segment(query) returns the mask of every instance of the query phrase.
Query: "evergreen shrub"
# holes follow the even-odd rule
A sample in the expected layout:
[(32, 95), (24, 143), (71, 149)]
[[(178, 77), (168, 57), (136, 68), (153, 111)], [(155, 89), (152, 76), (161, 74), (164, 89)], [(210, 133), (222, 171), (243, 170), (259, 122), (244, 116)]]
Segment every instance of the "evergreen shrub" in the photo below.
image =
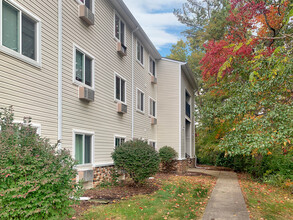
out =
[(113, 160), (115, 165), (118, 169), (122, 169), (126, 171), (130, 176), (136, 184), (140, 184), (144, 182), (147, 178), (157, 173), (159, 169), (159, 164), (160, 160), (158, 152), (156, 152), (154, 148), (150, 146), (145, 142), (141, 140), (131, 141), (126, 142), (121, 146), (116, 148), (112, 155)]

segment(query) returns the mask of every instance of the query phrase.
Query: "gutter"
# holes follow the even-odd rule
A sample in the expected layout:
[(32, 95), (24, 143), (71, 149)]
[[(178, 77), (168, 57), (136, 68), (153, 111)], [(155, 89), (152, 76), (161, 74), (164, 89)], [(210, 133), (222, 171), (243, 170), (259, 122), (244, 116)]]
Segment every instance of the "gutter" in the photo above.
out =
[(62, 27), (63, 23), (62, 18), (62, 0), (58, 0), (58, 150), (61, 150), (62, 148), (62, 104), (62, 77), (62, 41), (63, 43), (62, 34)]
[(131, 81), (132, 85), (132, 105), (131, 122), (131, 137), (133, 141), (134, 135), (134, 104), (135, 106), (134, 97), (134, 53), (136, 46), (135, 48), (134, 41), (134, 33), (139, 30), (139, 27), (135, 27), (137, 28), (132, 31), (132, 83)]
[(178, 79), (179, 83), (179, 156), (178, 160), (182, 160), (182, 114), (181, 116), (182, 112), (181, 99), (182, 99), (181, 95), (182, 91), (181, 92), (182, 88), (182, 82), (181, 84), (182, 76), (181, 78), (182, 72), (182, 64), (179, 64), (179, 81)]

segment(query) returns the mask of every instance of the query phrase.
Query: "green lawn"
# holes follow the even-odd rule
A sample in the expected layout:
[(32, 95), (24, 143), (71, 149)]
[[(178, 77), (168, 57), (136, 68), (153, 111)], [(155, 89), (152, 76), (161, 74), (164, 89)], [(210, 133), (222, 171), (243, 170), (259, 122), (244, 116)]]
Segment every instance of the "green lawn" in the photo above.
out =
[(139, 195), (126, 200), (119, 201), (113, 204), (102, 206), (93, 207), (85, 213), (81, 219), (156, 219), (199, 219), (202, 215), (208, 199), (208, 197), (217, 181), (214, 177), (204, 176), (197, 176), (193, 177), (185, 176), (171, 176), (168, 180), (164, 180), (160, 189), (151, 195)]
[(257, 219), (257, 220), (261, 219), (276, 220), (286, 220), (293, 219), (293, 197), (290, 191), (275, 187), (265, 184), (257, 182), (251, 179), (250, 175), (240, 174), (239, 177), (239, 181), (250, 213), (250, 217), (252, 220)]

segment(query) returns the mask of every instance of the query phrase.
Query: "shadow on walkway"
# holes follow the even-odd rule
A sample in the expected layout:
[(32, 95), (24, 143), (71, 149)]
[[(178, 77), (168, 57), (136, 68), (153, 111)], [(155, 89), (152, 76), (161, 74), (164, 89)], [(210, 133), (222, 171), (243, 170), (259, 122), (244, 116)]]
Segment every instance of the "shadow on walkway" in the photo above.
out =
[(207, 174), (214, 176), (218, 178), (216, 185), (211, 195), (211, 197), (205, 210), (202, 220), (249, 220), (249, 214), (246, 208), (246, 205), (239, 185), (236, 173), (231, 171), (222, 171), (210, 170), (195, 168), (191, 168), (193, 169), (189, 169), (189, 172), (197, 172)]

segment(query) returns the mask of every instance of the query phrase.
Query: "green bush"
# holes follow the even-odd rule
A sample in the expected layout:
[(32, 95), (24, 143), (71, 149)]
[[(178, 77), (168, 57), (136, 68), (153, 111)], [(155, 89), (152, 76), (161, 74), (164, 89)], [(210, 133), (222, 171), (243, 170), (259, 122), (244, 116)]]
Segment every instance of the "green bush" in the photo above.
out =
[(115, 166), (120, 169), (124, 169), (130, 176), (136, 184), (144, 182), (147, 178), (156, 173), (159, 169), (159, 161), (160, 163), (159, 155), (154, 148), (150, 146), (144, 141), (139, 140), (137, 141), (129, 141), (125, 143), (121, 146), (115, 149), (115, 150), (112, 154), (112, 156)]
[(77, 174), (73, 167), (76, 164), (67, 151), (62, 150), (56, 154), (55, 147), (50, 145), (47, 139), (43, 139), (38, 136), (35, 129), (28, 125), (17, 124), (13, 123), (13, 112), (11, 107), (0, 113), (0, 127), (1, 125), (0, 137), (0, 219), (62, 219), (72, 211), (70, 205), (76, 202), (69, 197), (75, 197), (79, 195), (80, 189), (79, 185), (73, 180)]
[(159, 153), (160, 158), (163, 163), (170, 163), (176, 156), (177, 158), (177, 153), (173, 148), (168, 146), (163, 146), (165, 147), (160, 148)]

